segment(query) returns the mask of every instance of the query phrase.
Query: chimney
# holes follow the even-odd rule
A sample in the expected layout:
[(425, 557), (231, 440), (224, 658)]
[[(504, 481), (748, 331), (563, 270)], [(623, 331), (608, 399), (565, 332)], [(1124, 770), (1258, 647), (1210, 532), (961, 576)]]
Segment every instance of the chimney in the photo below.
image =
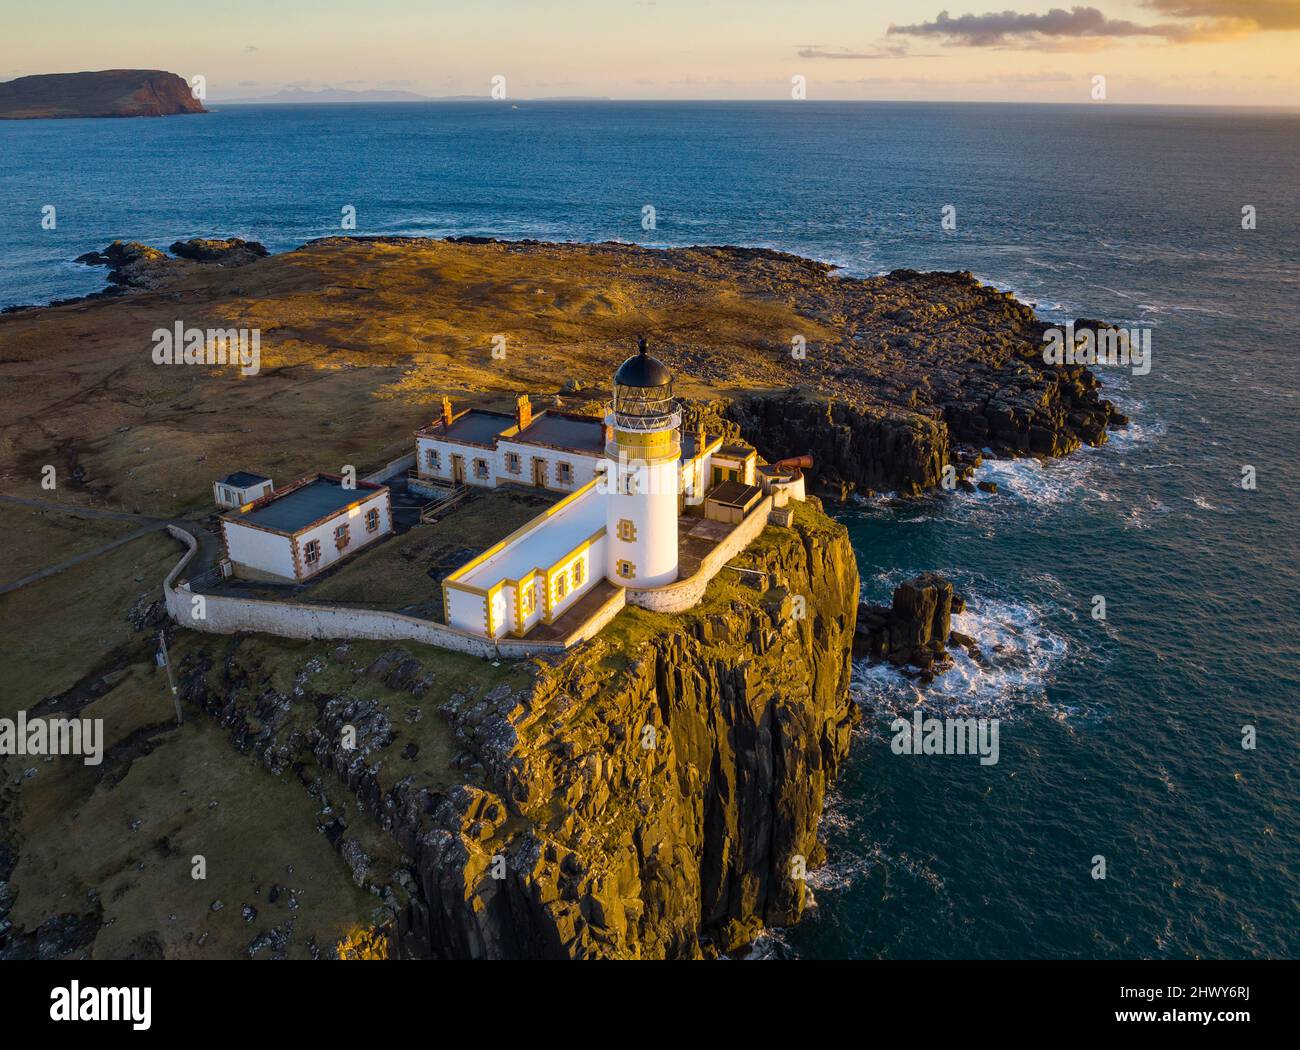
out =
[(453, 419), (453, 413), (452, 402), (449, 396), (444, 395), (441, 400), (442, 407), (441, 414), (441, 421), (444, 429), (449, 428)]
[(702, 422), (697, 423), (695, 438), (695, 454), (697, 457), (703, 454), (705, 448), (706, 438), (705, 430)]
[(532, 417), (531, 405), (527, 394), (522, 394), (517, 397), (517, 411), (516, 415), (518, 427), (521, 431), (530, 425)]

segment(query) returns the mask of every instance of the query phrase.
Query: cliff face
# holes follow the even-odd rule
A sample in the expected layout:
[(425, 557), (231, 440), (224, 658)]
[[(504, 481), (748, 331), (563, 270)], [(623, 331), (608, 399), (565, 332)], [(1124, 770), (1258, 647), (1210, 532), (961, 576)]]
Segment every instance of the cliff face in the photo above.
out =
[(102, 71), (27, 76), (0, 84), (0, 119), (159, 116), (207, 112), (199, 100), (193, 97), (189, 83), (176, 74), (160, 70), (106, 70)]
[(458, 735), (482, 758), (492, 790), (458, 792), (439, 805), (434, 826), (413, 845), (421, 894), (411, 903), (400, 930), (404, 952), (461, 957), (689, 957), (748, 944), (762, 926), (797, 922), (806, 898), (801, 873), (821, 861), (816, 831), (825, 792), (845, 755), (856, 712), (847, 695), (859, 576), (846, 534), (819, 515), (806, 514), (794, 534), (752, 550), (750, 563), (778, 582), (764, 594), (730, 583), (689, 615), (651, 624), (638, 642), (613, 633), (540, 675), (535, 691), (518, 705), (464, 704), (449, 711)]
[[(736, 562), (755, 573), (723, 572), (696, 610), (674, 617), (627, 609), (590, 643), (524, 671), (412, 646), (385, 655), (339, 687), (321, 690), (319, 658), (283, 686), (264, 656), (251, 663), (242, 641), (176, 636), (192, 648), (183, 665), (184, 694), (225, 725), (238, 748), (259, 755), (275, 775), (293, 770), (322, 805), (321, 828), (396, 919), (396, 950), (409, 958), (693, 958), (743, 946), (763, 927), (797, 922), (806, 896), (801, 874), (822, 860), (816, 834), (825, 792), (843, 761), (857, 712), (847, 694), (859, 579), (846, 532), (812, 506), (800, 506), (792, 529), (769, 528)], [(436, 753), (451, 755), (450, 768), (436, 774), (422, 760)], [(397, 693), (376, 695), (365, 683), (378, 679)], [(388, 871), (374, 865), (387, 851), (400, 857)], [(350, 751), (339, 745), (350, 725), (358, 738)], [(363, 823), (389, 845), (365, 842)], [(429, 722), (450, 738), (437, 744)]]

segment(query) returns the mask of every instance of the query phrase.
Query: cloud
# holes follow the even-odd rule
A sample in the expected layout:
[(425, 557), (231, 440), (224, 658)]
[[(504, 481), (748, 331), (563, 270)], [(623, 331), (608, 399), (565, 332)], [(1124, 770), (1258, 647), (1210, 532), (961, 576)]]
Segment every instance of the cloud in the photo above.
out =
[(906, 43), (896, 43), (879, 46), (875, 46), (868, 50), (855, 51), (847, 49), (838, 49), (826, 48), (816, 45), (808, 45), (800, 47), (797, 53), (800, 58), (811, 59), (867, 60), (908, 57), (909, 53)]
[(1043, 14), (1026, 14), (1008, 10), (977, 15), (967, 14), (954, 18), (942, 10), (934, 21), (889, 27), (888, 34), (939, 39), (946, 46), (1029, 48), (1045, 50), (1087, 50), (1129, 38), (1154, 38), (1176, 43), (1205, 42), (1237, 38), (1263, 30), (1300, 30), (1300, 0), (1140, 0), (1143, 6), (1177, 20), (1151, 24), (1111, 18), (1096, 7), (1074, 5), (1071, 9), (1053, 8)]
[(1057, 38), (1115, 38), (1165, 35), (1162, 27), (1141, 25), (1130, 21), (1111, 19), (1097, 8), (1076, 6), (1068, 10), (1054, 8), (1043, 14), (1022, 14), (1009, 10), (978, 15), (968, 14), (954, 18), (942, 10), (934, 21), (902, 26), (890, 25), (888, 33), (940, 39), (951, 44), (980, 47), (1004, 46), (1011, 43)]

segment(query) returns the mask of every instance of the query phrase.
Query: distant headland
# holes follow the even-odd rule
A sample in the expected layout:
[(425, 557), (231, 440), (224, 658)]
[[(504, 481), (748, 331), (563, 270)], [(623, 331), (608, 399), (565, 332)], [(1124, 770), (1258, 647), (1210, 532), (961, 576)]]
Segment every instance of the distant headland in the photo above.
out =
[(201, 102), (193, 96), (190, 85), (177, 74), (159, 70), (117, 69), (101, 71), (31, 75), (0, 83), (0, 119), (27, 119), (93, 117), (151, 117), (207, 112)]

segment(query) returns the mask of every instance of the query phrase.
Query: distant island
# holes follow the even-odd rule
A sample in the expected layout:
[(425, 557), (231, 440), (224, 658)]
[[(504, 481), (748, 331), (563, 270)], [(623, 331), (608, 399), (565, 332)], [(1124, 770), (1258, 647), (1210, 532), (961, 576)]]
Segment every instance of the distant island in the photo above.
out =
[[(429, 96), (406, 90), (387, 90), (383, 89), (357, 90), (327, 87), (315, 90), (298, 87), (287, 87), (269, 95), (254, 97), (237, 97), (211, 100), (217, 105), (228, 105), (324, 103), (405, 102), (478, 102), (489, 101), (488, 94), (439, 96)], [(606, 96), (554, 96), (523, 99), (514, 99), (511, 101), (609, 101)]]
[(177, 74), (160, 70), (118, 69), (87, 72), (32, 75), (0, 83), (0, 119), (27, 119), (93, 117), (151, 117), (208, 112), (194, 96), (189, 84)]

